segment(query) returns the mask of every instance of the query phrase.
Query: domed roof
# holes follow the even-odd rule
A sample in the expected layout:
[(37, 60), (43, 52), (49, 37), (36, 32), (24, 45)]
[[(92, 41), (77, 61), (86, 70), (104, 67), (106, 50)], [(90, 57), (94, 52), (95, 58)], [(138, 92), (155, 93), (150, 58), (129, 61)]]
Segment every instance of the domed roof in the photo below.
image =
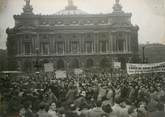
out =
[(73, 10), (69, 10), (63, 9), (65, 10), (62, 10), (56, 13), (56, 15), (80, 15), (87, 14), (87, 13), (79, 9)]
[(57, 12), (56, 15), (80, 15), (89, 14), (79, 9), (74, 5), (72, 0), (68, 0), (68, 6), (64, 7), (66, 8), (62, 10)]

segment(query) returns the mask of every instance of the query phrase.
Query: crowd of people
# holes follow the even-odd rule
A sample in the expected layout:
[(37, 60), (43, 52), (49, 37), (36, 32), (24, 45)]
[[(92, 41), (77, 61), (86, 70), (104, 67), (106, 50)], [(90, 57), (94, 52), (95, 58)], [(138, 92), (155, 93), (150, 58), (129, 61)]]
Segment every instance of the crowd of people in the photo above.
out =
[(8, 113), (17, 112), (17, 117), (165, 117), (165, 112), (164, 108), (165, 100), (165, 74), (163, 73), (142, 74), (134, 75), (129, 76), (124, 74), (118, 75), (112, 75), (108, 73), (98, 73), (86, 72), (81, 75), (77, 75), (71, 74), (67, 75), (67, 78), (62, 78), (58, 79), (53, 75), (48, 74), (44, 73), (36, 74), (29, 74), (23, 77), (15, 77), (11, 78), (10, 76), (3, 78), (1, 78), (0, 87), (0, 95), (1, 103), (3, 114)]

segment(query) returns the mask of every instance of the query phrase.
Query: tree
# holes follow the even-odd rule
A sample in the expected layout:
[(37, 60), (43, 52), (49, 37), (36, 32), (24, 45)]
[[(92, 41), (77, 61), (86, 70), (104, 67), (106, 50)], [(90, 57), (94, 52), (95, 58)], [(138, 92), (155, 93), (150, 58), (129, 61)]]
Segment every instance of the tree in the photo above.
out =
[(8, 70), (7, 69), (7, 51), (5, 50), (0, 49), (0, 71)]

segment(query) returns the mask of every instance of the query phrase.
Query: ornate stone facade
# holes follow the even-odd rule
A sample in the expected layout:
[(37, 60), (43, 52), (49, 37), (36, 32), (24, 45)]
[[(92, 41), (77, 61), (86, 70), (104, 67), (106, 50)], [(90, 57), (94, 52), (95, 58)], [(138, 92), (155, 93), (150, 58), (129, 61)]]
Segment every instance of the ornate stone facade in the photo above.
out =
[(7, 39), (7, 43), (9, 59), (12, 60), (15, 58), (18, 65), (21, 70), (26, 71), (34, 71), (36, 62), (38, 59), (41, 65), (48, 62), (53, 62), (56, 69), (82, 68), (89, 68), (93, 66), (98, 67), (112, 67), (112, 61), (120, 61), (122, 64), (122, 68), (125, 68), (125, 63), (131, 60), (138, 55), (138, 26), (133, 26), (131, 22), (132, 13), (125, 13), (117, 0), (113, 8), (114, 9), (112, 13), (104, 14), (89, 14), (79, 9), (74, 5), (72, 0), (69, 0), (68, 5), (64, 10), (60, 11), (55, 14), (51, 15), (34, 15), (32, 7), (29, 0), (27, 0), (21, 15), (14, 15), (15, 27), (11, 29), (7, 29), (8, 38)]

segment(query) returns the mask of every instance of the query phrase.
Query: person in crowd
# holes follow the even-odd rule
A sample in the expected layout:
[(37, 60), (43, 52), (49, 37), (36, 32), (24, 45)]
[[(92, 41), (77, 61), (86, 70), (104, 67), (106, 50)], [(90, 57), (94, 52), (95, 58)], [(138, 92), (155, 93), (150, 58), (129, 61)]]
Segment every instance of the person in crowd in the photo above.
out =
[[(46, 111), (50, 110), (53, 111), (53, 109), (44, 107), (44, 109), (41, 109), (39, 104), (44, 101), (48, 105), (52, 104), (54, 101), (58, 108), (55, 113), (63, 113), (57, 116), (61, 117), (63, 115), (67, 116), (66, 112), (75, 112), (79, 115), (83, 115), (87, 116), (87, 109), (88, 111), (88, 116), (94, 115), (95, 117), (96, 113), (104, 113), (98, 115), (103, 116), (109, 116), (102, 110), (101, 106), (111, 105), (113, 112), (120, 116), (121, 115), (125, 116), (127, 115), (131, 116), (135, 116), (137, 111), (137, 117), (146, 117), (151, 113), (158, 112), (158, 104), (165, 104), (165, 73), (144, 74), (138, 75), (133, 75), (127, 76), (124, 72), (119, 76), (114, 74), (112, 77), (109, 73), (96, 71), (95, 72), (89, 71), (85, 71), (81, 76), (76, 76), (72, 73), (68, 73), (68, 78), (62, 79), (56, 79), (52, 76), (42, 72), (38, 75), (31, 73), (24, 76), (20, 78), (14, 77), (10, 78), (10, 76), (6, 79), (0, 79), (0, 91), (5, 103), (5, 112), (18, 112), (21, 110), (19, 115), (25, 116), (25, 111), (28, 110), (28, 113), (36, 113), (40, 108), (40, 112), (50, 114)], [(28, 109), (24, 107), (22, 109), (21, 105), (28, 101), (31, 101), (32, 109), (29, 105)], [(133, 111), (127, 112), (131, 106), (137, 107)], [(76, 110), (72, 110), (70, 104), (75, 104)], [(100, 107), (98, 104), (98, 101), (102, 103)], [(82, 105), (88, 105), (88, 110), (87, 108)], [(117, 99), (123, 99), (120, 101)], [(84, 114), (81, 114), (81, 110)], [(77, 109), (80, 109), (79, 112)], [(146, 102), (144, 103), (140, 102)]]
[(40, 104), (40, 108), (38, 112), (37, 113), (36, 117), (51, 117), (51, 116), (47, 111), (47, 107), (46, 103), (42, 102)]
[(26, 111), (24, 106), (22, 105), (21, 109), (19, 111), (19, 116), (21, 117), (25, 117), (25, 111)]
[(78, 107), (79, 107), (84, 104), (87, 104), (86, 97), (86, 93), (87, 92), (83, 91), (79, 94), (81, 95), (74, 101), (75, 106)]
[(150, 117), (149, 113), (146, 106), (146, 102), (141, 102), (140, 101), (139, 106), (137, 110), (137, 117)]
[(102, 101), (102, 98), (106, 96), (107, 89), (106, 91), (106, 86), (100, 84), (99, 91), (98, 89), (98, 94), (97, 101)]
[(107, 103), (105, 102), (102, 103), (110, 104), (112, 106), (114, 101), (115, 91), (112, 85), (110, 83), (109, 86), (107, 88), (107, 94), (106, 95)]
[(48, 113), (48, 115), (49, 113), (51, 117), (58, 117), (56, 110), (56, 103), (52, 102), (49, 108)]
[(103, 112), (101, 105), (103, 104), (101, 103), (103, 102), (99, 101), (96, 103), (96, 107), (92, 109), (91, 110), (89, 113), (89, 117), (101, 117), (102, 114), (104, 114), (104, 110)]
[(165, 117), (164, 105), (162, 104), (158, 104), (157, 109), (155, 112), (152, 112), (150, 117)]
[(45, 99), (46, 97), (45, 102), (46, 100), (48, 104), (51, 104), (53, 102), (57, 102), (57, 98), (53, 92), (52, 92), (51, 88), (49, 88), (46, 93), (45, 95), (46, 95)]
[(115, 115), (112, 109), (110, 104), (109, 104), (102, 106), (102, 110), (106, 113), (101, 116), (104, 117), (102, 116), (110, 117), (117, 117), (117, 115)]
[(113, 107), (112, 107), (114, 114), (118, 117), (128, 117), (128, 113), (126, 107), (125, 108), (125, 103), (122, 98), (117, 98), (116, 100), (115, 98), (115, 103)]
[(70, 85), (69, 83), (69, 88), (68, 92), (67, 92), (65, 97), (66, 101), (67, 106), (68, 105), (73, 103), (73, 102), (76, 98), (78, 94), (78, 91), (76, 85), (75, 87), (73, 83), (71, 83)]
[(89, 106), (85, 103), (83, 103), (80, 107), (80, 117), (88, 117), (89, 113), (90, 109), (89, 111)]
[(21, 109), (19, 113), (19, 116), (22, 117), (34, 117), (34, 113), (32, 111), (32, 105), (30, 101), (28, 101), (24, 103), (24, 107), (22, 108)]
[(135, 106), (131, 106), (128, 110), (129, 117), (137, 117), (137, 108)]
[(80, 117), (80, 113), (77, 109), (76, 105), (72, 104), (70, 104), (70, 111), (69, 109), (67, 113), (66, 111), (66, 117)]

